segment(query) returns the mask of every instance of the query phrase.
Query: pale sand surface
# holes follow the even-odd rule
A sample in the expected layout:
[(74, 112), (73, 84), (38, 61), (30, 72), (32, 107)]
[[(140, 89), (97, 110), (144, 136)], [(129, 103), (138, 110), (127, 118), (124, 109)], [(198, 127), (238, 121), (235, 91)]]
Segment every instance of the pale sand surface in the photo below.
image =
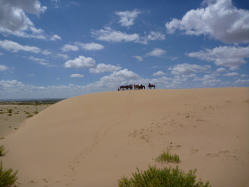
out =
[(80, 96), (68, 99), (51, 106), (37, 115), (27, 120), (25, 124), (13, 134), (0, 141), (8, 150), (8, 155), (2, 158), (5, 167), (19, 169), (19, 187), (62, 187), (66, 186), (75, 187), (118, 187), (118, 180), (123, 176), (129, 176), (137, 169), (147, 169), (149, 165), (158, 165), (158, 167), (169, 166), (168, 164), (157, 164), (153, 159), (168, 148), (170, 152), (178, 154), (181, 160), (180, 164), (170, 164), (174, 166), (178, 165), (183, 170), (197, 169), (197, 176), (204, 181), (209, 181), (213, 187), (249, 187), (249, 88), (214, 88), (209, 89), (163, 90), (141, 90), (100, 93)]
[(26, 119), (37, 114), (48, 107), (50, 105), (22, 105), (12, 104), (12, 102), (9, 103), (11, 104), (6, 104), (9, 102), (5, 102), (5, 104), (3, 104), (0, 103), (0, 139), (1, 139), (12, 133), (18, 129)]

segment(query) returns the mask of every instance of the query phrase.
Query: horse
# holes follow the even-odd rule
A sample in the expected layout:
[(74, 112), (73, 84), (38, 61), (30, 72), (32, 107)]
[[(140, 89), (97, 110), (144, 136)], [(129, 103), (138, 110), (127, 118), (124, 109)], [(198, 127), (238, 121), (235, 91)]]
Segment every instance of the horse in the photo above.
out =
[(154, 85), (149, 83), (148, 87), (150, 88), (148, 89), (154, 88), (155, 90), (156, 86)]
[(145, 86), (141, 84), (142, 85), (135, 85), (134, 83), (134, 89), (145, 89)]
[(128, 90), (128, 89), (132, 90), (133, 88), (132, 84), (130, 85), (123, 85), (118, 88), (118, 90), (126, 90), (124, 89)]

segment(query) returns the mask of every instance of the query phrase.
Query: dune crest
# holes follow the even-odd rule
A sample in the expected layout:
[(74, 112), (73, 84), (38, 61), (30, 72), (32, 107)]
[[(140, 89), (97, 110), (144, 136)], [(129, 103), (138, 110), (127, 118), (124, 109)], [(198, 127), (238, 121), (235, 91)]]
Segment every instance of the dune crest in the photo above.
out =
[(173, 152), (178, 154), (182, 160), (179, 167), (187, 171), (196, 168), (198, 177), (205, 181), (209, 181), (213, 187), (220, 187), (249, 186), (248, 176), (249, 170), (249, 114), (249, 88), (210, 88), (208, 89), (161, 90), (138, 90), (89, 94), (68, 99), (51, 106), (37, 115), (27, 120), (25, 124), (14, 134), (1, 141), (9, 151), (7, 156), (3, 158), (3, 163), (8, 167), (19, 170), (19, 186), (32, 187), (30, 186), (41, 187), (47, 186), (60, 187), (69, 186), (78, 187), (82, 186), (91, 187), (113, 187), (117, 186), (118, 179), (124, 175), (129, 176), (136, 168), (145, 169), (150, 165), (157, 164), (154, 160), (160, 153), (168, 148)]

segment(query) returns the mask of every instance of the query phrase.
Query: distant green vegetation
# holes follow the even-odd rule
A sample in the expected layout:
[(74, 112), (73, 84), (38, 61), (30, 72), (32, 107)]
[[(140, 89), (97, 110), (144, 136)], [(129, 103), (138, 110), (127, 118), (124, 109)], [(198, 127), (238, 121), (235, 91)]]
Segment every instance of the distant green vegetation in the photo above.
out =
[(13, 101), (0, 101), (0, 105), (47, 105), (54, 104), (64, 99), (48, 99), (46, 100), (27, 100), (19, 101), (21, 100)]
[(156, 161), (160, 163), (165, 163), (169, 162), (174, 163), (179, 163), (180, 161), (180, 159), (178, 155), (176, 154), (171, 154), (168, 149), (166, 152), (164, 152), (158, 156), (155, 160)]
[(131, 178), (124, 177), (119, 180), (119, 187), (211, 187), (209, 183), (209, 182), (204, 183), (201, 181), (196, 181), (196, 170), (191, 170), (187, 173), (186, 173), (178, 168), (164, 168), (162, 169), (150, 166), (147, 170), (143, 171), (137, 169), (137, 172), (133, 173)]
[(3, 169), (2, 160), (0, 163), (0, 187), (9, 187), (15, 184), (18, 178), (17, 175), (17, 171), (13, 171), (13, 169)]

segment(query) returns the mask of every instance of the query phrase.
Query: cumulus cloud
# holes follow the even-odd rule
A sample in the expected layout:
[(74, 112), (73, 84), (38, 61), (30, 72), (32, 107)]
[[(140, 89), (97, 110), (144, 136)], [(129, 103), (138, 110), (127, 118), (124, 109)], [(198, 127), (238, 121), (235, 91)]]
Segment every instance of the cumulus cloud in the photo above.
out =
[(217, 70), (216, 71), (220, 73), (221, 72), (223, 72), (228, 71), (224, 68), (217, 68)]
[(4, 88), (17, 87), (23, 86), (24, 84), (16, 80), (0, 80), (0, 86)]
[(37, 47), (24, 45), (22, 45), (21, 44), (8, 40), (2, 40), (4, 41), (0, 41), (0, 47), (6, 50), (14, 52), (25, 51), (25, 52), (40, 53), (41, 51), (42, 50)]
[(73, 78), (81, 78), (85, 76), (82, 74), (71, 74), (70, 77)]
[(33, 14), (37, 16), (38, 16), (46, 10), (46, 7), (41, 5), (40, 1), (36, 0), (1, 0), (0, 3), (0, 33), (7, 34), (11, 34), (22, 37), (35, 38), (44, 39), (46, 38), (43, 33), (43, 29), (37, 29), (27, 15), (27, 13), (29, 14)]
[(237, 8), (232, 4), (232, 0), (214, 0), (210, 1), (204, 1), (207, 3), (206, 7), (188, 11), (183, 17), (182, 19), (174, 19), (165, 25), (168, 32), (172, 34), (177, 30), (183, 31), (187, 35), (207, 35), (224, 42), (231, 43), (242, 43), (249, 42), (249, 11), (247, 10)]
[(135, 58), (139, 61), (143, 61), (143, 57), (141, 56), (134, 56), (134, 58)]
[(57, 57), (64, 59), (65, 60), (67, 60), (69, 58), (68, 55), (59, 53), (58, 52)]
[(214, 86), (221, 82), (221, 80), (217, 78), (215, 74), (209, 74), (205, 75), (203, 77), (197, 78), (194, 80), (201, 81), (204, 86)]
[(151, 31), (149, 35), (147, 36), (148, 40), (153, 40), (151, 41), (156, 40), (165, 40), (165, 38), (166, 38), (164, 34), (160, 32)]
[(104, 49), (104, 46), (100, 44), (96, 43), (86, 43), (76, 42), (72, 45), (70, 44), (66, 44), (60, 49), (65, 52), (72, 51), (79, 51), (77, 50), (81, 49), (89, 51), (95, 51)]
[(159, 57), (167, 53), (166, 52), (166, 51), (162, 49), (158, 48), (156, 48), (154, 49), (147, 54), (147, 56), (154, 56)]
[(80, 47), (85, 50), (91, 51), (95, 50), (96, 52), (96, 50), (100, 50), (104, 49), (104, 46), (100, 44), (96, 43), (85, 43), (75, 42), (75, 46), (76, 45)]
[(193, 73), (204, 72), (210, 69), (212, 67), (208, 65), (200, 66), (202, 65), (192, 64), (185, 63), (183, 64), (178, 64), (175, 66), (168, 69), (171, 70), (171, 73), (176, 75), (179, 74), (189, 74)]
[(137, 17), (141, 12), (142, 11), (139, 11), (135, 9), (136, 10), (130, 11), (124, 11), (116, 12), (116, 16), (117, 14), (120, 18), (119, 23), (122, 25), (120, 26), (128, 27), (132, 26), (134, 24), (135, 20)]
[(138, 74), (134, 73), (134, 72), (127, 69), (121, 69), (123, 70), (116, 71), (112, 73), (109, 75), (102, 77), (99, 81), (89, 84), (84, 87), (84, 90), (91, 90), (91, 92), (96, 91), (94, 92), (102, 90), (103, 91), (111, 90), (115, 90), (121, 85), (123, 85), (137, 83), (141, 78)]
[(213, 62), (215, 65), (220, 66), (228, 67), (232, 70), (234, 70), (238, 69), (240, 65), (247, 63), (247, 62), (245, 59), (249, 57), (249, 46), (245, 47), (241, 47), (235, 46), (237, 47), (225, 46), (220, 46), (222, 47), (217, 47), (212, 49), (208, 49), (202, 50), (198, 52), (194, 52), (186, 54), (190, 57), (192, 57), (207, 61)]
[(165, 76), (166, 74), (166, 73), (162, 71), (158, 71), (154, 73), (153, 76)]
[(89, 71), (91, 73), (100, 74), (98, 73), (112, 72), (120, 70), (121, 68), (120, 66), (116, 66), (108, 64), (106, 64), (100, 63), (102, 64), (97, 64), (97, 66), (93, 68), (90, 68)]
[(65, 62), (64, 66), (67, 68), (90, 68), (95, 66), (95, 60), (90, 57), (78, 56), (80, 57), (78, 57), (73, 60), (69, 60)]
[(8, 70), (8, 67), (4, 65), (0, 65), (0, 71), (4, 71)]
[(109, 84), (109, 86), (113, 86), (114, 85), (115, 87), (119, 85), (126, 84), (130, 84), (132, 81), (140, 79), (140, 76), (132, 71), (131, 71), (127, 69), (123, 69), (123, 70), (116, 71), (114, 72), (110, 75), (102, 77), (98, 83), (98, 84), (102, 85)]
[(235, 81), (235, 83), (249, 86), (249, 79), (239, 79)]
[(133, 34), (129, 34), (114, 30), (109, 27), (104, 27), (106, 28), (95, 31), (92, 31), (92, 35), (97, 39), (102, 41), (115, 42), (138, 42), (139, 40), (139, 35), (135, 33)]
[(52, 41), (61, 40), (61, 37), (58, 35), (54, 34), (50, 39)]
[(55, 66), (49, 63), (48, 60), (41, 58), (39, 58), (31, 56), (27, 58), (43, 66), (50, 67), (55, 67)]
[(224, 75), (229, 77), (233, 76), (237, 76), (240, 75), (236, 72), (232, 72), (228, 73), (224, 74)]
[(79, 50), (78, 46), (74, 45), (66, 44), (60, 49), (65, 52), (72, 51), (78, 51)]

